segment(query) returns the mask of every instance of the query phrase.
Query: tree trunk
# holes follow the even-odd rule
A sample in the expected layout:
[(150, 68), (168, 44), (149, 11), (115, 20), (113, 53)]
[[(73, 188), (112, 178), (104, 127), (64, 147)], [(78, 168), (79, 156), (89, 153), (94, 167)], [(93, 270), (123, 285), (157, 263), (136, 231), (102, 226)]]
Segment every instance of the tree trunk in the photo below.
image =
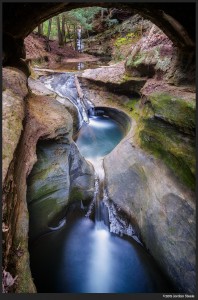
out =
[(43, 28), (42, 24), (39, 24), (38, 27), (38, 33), (39, 35), (43, 35)]
[(50, 52), (51, 50), (51, 48), (49, 44), (49, 41), (51, 30), (52, 19), (49, 19), (48, 28), (47, 37), (46, 41), (47, 51)]
[(62, 40), (64, 45), (65, 43), (66, 36), (65, 33), (65, 17), (63, 13), (62, 15)]
[(56, 18), (57, 22), (58, 36), (59, 45), (62, 46), (63, 46), (63, 42), (62, 35), (60, 27), (60, 20), (58, 15)]
[(73, 29), (74, 39), (74, 49), (77, 50), (77, 32), (76, 25), (73, 25)]
[(101, 21), (103, 21), (104, 13), (104, 8), (101, 8)]
[(76, 74), (75, 77), (75, 83), (78, 94), (80, 99), (83, 99), (84, 95), (79, 82)]
[(52, 19), (49, 19), (48, 26), (47, 38), (49, 41), (50, 37), (51, 29)]
[(72, 47), (73, 49), (72, 41), (70, 33), (70, 25), (69, 27), (66, 21), (66, 26), (69, 40)]

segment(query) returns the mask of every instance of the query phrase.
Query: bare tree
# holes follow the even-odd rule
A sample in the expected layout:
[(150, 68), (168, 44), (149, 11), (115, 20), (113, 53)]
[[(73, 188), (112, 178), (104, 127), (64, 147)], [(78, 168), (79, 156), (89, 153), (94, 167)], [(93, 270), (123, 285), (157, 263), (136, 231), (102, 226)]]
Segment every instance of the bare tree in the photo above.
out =
[(49, 19), (48, 25), (48, 29), (46, 41), (46, 47), (48, 52), (52, 51), (51, 50), (51, 46), (50, 48), (49, 42), (51, 30), (52, 19)]
[(66, 36), (65, 31), (65, 17), (63, 13), (62, 15), (62, 40), (64, 45), (65, 43)]
[(51, 27), (52, 23), (52, 19), (49, 19), (48, 26), (47, 39), (49, 40), (50, 39)]
[(38, 33), (39, 35), (43, 35), (43, 23), (42, 23), (38, 25)]
[(70, 31), (70, 27), (67, 22), (65, 23), (67, 30), (67, 36), (68, 34), (69, 41), (72, 47), (73, 47), (72, 42)]
[(60, 19), (58, 15), (56, 18), (57, 24), (58, 34), (58, 38), (59, 44), (61, 46), (63, 46), (63, 39), (61, 30), (60, 25)]

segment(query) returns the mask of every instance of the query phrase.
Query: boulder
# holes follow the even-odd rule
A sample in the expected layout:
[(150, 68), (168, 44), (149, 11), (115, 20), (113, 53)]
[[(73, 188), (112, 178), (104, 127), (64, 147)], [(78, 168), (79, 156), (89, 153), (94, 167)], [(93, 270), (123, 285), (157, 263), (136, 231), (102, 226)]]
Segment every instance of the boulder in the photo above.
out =
[(129, 76), (126, 75), (125, 71), (124, 62), (120, 62), (112, 65), (98, 68), (94, 69), (86, 69), (79, 77), (87, 80), (96, 84), (100, 86), (102, 86), (115, 93), (123, 94), (129, 95), (134, 93), (139, 94), (141, 89), (144, 85), (146, 83), (146, 79), (144, 78)]
[(37, 146), (37, 161), (32, 170), (28, 178), (27, 198), (29, 214), (30, 214), (30, 225), (29, 232), (30, 242), (34, 240), (48, 231), (57, 229), (65, 217), (68, 203), (75, 201), (83, 201), (84, 204), (89, 203), (93, 196), (94, 190), (94, 169), (80, 154), (75, 143), (64, 143), (60, 141), (48, 140), (39, 142)]

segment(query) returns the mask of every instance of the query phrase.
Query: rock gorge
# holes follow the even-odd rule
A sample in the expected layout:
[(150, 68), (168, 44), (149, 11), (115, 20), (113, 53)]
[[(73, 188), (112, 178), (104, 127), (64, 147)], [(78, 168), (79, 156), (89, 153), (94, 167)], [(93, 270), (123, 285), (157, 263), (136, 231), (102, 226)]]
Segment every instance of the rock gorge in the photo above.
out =
[[(95, 105), (113, 107), (123, 110), (131, 119), (131, 128), (124, 139), (119, 144), (104, 160), (105, 184), (110, 201), (122, 209), (135, 226), (145, 246), (174, 284), (178, 292), (195, 293), (195, 253), (196, 249), (195, 214), (195, 125), (196, 96), (195, 91), (195, 56), (193, 38), (193, 18), (185, 16), (170, 5), (157, 4), (155, 12), (145, 4), (134, 4), (135, 12), (141, 13), (159, 26), (167, 34), (171, 41), (154, 25), (150, 22), (135, 15), (131, 25), (135, 33), (138, 26), (142, 23), (142, 35), (134, 40), (134, 36), (129, 36), (130, 45), (126, 50), (126, 61), (115, 62), (123, 50), (124, 41), (117, 37), (110, 54), (114, 63), (109, 66), (86, 70), (78, 75), (83, 91)], [(36, 209), (37, 201), (47, 200), (51, 205), (51, 212), (46, 212), (45, 207), (39, 212), (42, 222), (38, 223), (38, 233), (46, 233), (49, 227), (57, 227), (68, 206), (73, 201), (82, 201), (85, 206), (89, 204), (94, 192), (94, 170), (92, 165), (81, 156), (73, 140), (78, 128), (78, 116), (75, 106), (43, 86), (40, 81), (30, 78), (30, 71), (24, 60), (23, 39), (40, 21), (67, 9), (85, 4), (42, 4), (39, 14), (37, 4), (27, 4), (18, 8), (15, 17), (11, 22), (12, 10), (17, 4), (4, 4), (4, 13), (7, 17), (4, 24), (5, 40), (2, 90), (3, 100), (3, 197), (2, 202), (3, 218), (3, 276), (11, 278), (4, 287), (4, 292), (27, 293), (36, 293), (29, 265), (28, 239), (29, 233), (29, 209)], [(94, 53), (107, 50), (108, 45), (102, 43), (105, 35), (98, 39), (101, 43)], [(32, 20), (23, 16), (32, 8), (32, 16), (37, 15)], [(20, 18), (25, 21), (25, 26), (13, 24)], [(27, 194), (27, 179), (31, 182), (29, 188), (30, 194)], [(126, 4), (129, 9), (133, 9), (133, 4)], [(18, 50), (12, 51), (13, 44)], [(88, 47), (89, 54), (94, 49)], [(31, 220), (35, 225), (37, 220)], [(92, 44), (91, 38), (87, 43)]]

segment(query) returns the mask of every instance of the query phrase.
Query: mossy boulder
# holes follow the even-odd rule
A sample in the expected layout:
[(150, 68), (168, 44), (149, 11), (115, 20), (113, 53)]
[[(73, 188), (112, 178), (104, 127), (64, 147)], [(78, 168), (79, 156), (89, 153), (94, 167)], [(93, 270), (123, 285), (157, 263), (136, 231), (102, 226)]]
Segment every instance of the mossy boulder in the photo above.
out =
[[(150, 84), (146, 87), (142, 89), (143, 96), (141, 101), (135, 105), (131, 113), (132, 117), (136, 119), (138, 125), (136, 129), (136, 141), (141, 148), (151, 153), (156, 157), (162, 159), (184, 185), (194, 190), (195, 188), (195, 166), (196, 162), (195, 141), (195, 108), (196, 110), (195, 94), (175, 88), (170, 86), (161, 84), (161, 87), (158, 83), (151, 80)], [(156, 90), (156, 92), (151, 91)]]
[(180, 180), (187, 186), (194, 190), (195, 188), (195, 169), (196, 161), (195, 140), (193, 137), (185, 135), (181, 133), (176, 129), (172, 126), (166, 123), (155, 118), (146, 119), (139, 123), (139, 132), (140, 146), (145, 149), (152, 153), (156, 157), (162, 159), (178, 178)]
[(61, 221), (65, 216), (68, 203), (74, 201), (81, 201), (85, 202), (90, 200), (93, 196), (94, 188), (94, 172), (93, 168), (80, 154), (75, 144), (74, 143), (68, 144), (51, 140), (49, 141), (40, 141), (37, 146), (37, 162), (34, 166), (32, 171), (28, 179), (27, 199), (28, 203), (28, 208), (30, 216), (30, 239), (33, 240), (39, 236), (49, 231), (58, 227)]
[(146, 34), (139, 39), (131, 48), (129, 55), (127, 57), (125, 65), (127, 73), (133, 76), (146, 77), (150, 78), (156, 76), (160, 79), (168, 76), (168, 72), (171, 66), (173, 57), (174, 55), (174, 51), (172, 43), (167, 37), (158, 27), (154, 25), (147, 30)]
[(159, 92), (157, 93), (153, 93), (149, 95), (149, 99), (151, 102), (154, 111), (154, 115), (157, 117), (162, 119), (169, 123), (174, 125), (183, 131), (183, 132), (195, 134), (196, 118), (195, 119), (196, 113), (196, 102), (193, 98), (186, 100), (167, 93), (163, 93)]

